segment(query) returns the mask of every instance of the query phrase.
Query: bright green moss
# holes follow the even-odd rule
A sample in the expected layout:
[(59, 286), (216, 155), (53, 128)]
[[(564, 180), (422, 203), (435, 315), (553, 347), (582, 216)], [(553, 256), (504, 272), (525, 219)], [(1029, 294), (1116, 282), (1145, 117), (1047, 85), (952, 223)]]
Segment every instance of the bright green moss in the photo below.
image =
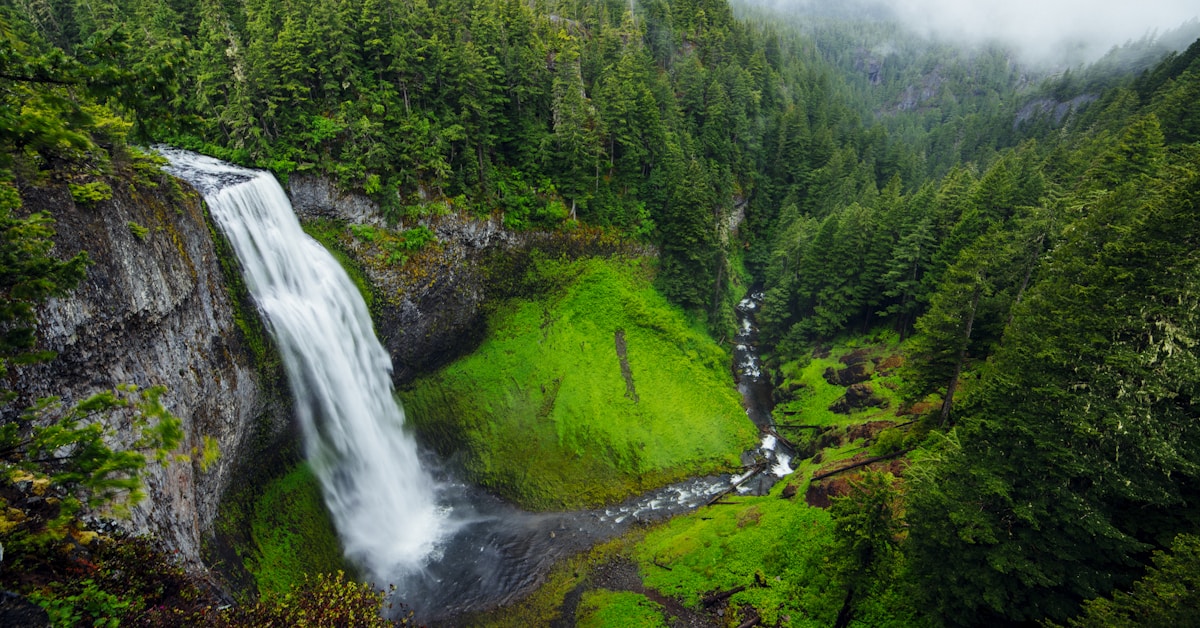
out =
[[(558, 287), (538, 300), (510, 300), (489, 318), (489, 335), (475, 353), (418, 382), (400, 396), (421, 433), (444, 450), (464, 449), (467, 468), (475, 480), (531, 508), (573, 508), (609, 502), (686, 476), (735, 466), (740, 452), (754, 444), (756, 431), (746, 417), (732, 380), (728, 355), (705, 335), (690, 328), (682, 314), (653, 289), (637, 261), (594, 260), (540, 263), (537, 272), (562, 281), (540, 281)], [(617, 346), (623, 343), (632, 384), (624, 376)]]
[(251, 526), (254, 546), (257, 551), (247, 567), (254, 576), (261, 594), (284, 593), (294, 585), (302, 583), (304, 574), (330, 573), (346, 568), (335, 530), (322, 498), (317, 480), (307, 465), (302, 463), (286, 475), (269, 483), (255, 505)]
[(616, 592), (600, 589), (584, 592), (576, 614), (576, 627), (584, 628), (666, 628), (661, 605), (640, 594), (627, 591)]
[(881, 343), (863, 343), (862, 337), (852, 337), (835, 343), (826, 358), (807, 358), (783, 364), (779, 370), (783, 377), (782, 389), (794, 391), (789, 399), (776, 406), (775, 415), (777, 423), (801, 423), (811, 425), (849, 425), (861, 423), (875, 415), (884, 414), (879, 419), (892, 419), (900, 401), (895, 389), (900, 379), (892, 372), (884, 373), (874, 369), (869, 383), (875, 396), (888, 401), (883, 408), (866, 408), (849, 415), (838, 414), (828, 410), (830, 406), (846, 393), (846, 387), (831, 384), (824, 379), (826, 369), (839, 370), (847, 366), (840, 361), (844, 356), (856, 350), (865, 351), (867, 361), (886, 358), (898, 352), (897, 340), (892, 333)]
[(678, 518), (649, 532), (633, 553), (639, 564), (645, 585), (681, 600), (686, 605), (697, 608), (705, 594), (743, 586), (747, 588), (729, 598), (731, 607), (750, 604), (761, 614), (764, 625), (830, 626), (838, 610), (838, 600), (828, 592), (833, 528), (828, 512), (796, 501), (779, 498), (782, 482), (771, 495), (758, 498), (735, 498), (736, 504), (711, 506), (688, 516)]

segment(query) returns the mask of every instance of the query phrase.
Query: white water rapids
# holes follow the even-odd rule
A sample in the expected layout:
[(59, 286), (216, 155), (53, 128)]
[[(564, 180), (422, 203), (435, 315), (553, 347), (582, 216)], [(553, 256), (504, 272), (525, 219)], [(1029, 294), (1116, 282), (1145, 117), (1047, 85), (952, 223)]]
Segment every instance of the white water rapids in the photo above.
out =
[(284, 191), (270, 173), (245, 169), (192, 153), (163, 149), (172, 173), (194, 184), (204, 194), (212, 215), (239, 258), (249, 290), (264, 315), (279, 348), (295, 400), (294, 409), (302, 429), (307, 458), (319, 480), (348, 558), (367, 569), (380, 585), (419, 571), (436, 551), (448, 527), (448, 514), (436, 505), (434, 480), (420, 465), (416, 443), (404, 429), (404, 414), (393, 397), (390, 356), (377, 340), (365, 302), (339, 263), (319, 244), (303, 232)]

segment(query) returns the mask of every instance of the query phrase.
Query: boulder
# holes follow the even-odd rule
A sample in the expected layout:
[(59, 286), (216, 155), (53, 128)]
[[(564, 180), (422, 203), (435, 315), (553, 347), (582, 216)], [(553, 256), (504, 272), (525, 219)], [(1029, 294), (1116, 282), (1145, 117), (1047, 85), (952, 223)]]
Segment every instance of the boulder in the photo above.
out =
[(887, 400), (876, 396), (869, 383), (857, 383), (848, 387), (846, 393), (839, 399), (829, 406), (830, 411), (840, 414), (851, 414), (856, 411), (872, 407), (882, 408), (887, 406)]

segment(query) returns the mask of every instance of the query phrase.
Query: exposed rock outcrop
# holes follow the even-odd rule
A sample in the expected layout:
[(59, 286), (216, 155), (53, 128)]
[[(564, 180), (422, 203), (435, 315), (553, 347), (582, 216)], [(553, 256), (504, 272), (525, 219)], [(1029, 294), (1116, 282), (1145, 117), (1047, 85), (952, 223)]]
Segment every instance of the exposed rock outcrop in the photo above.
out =
[(871, 378), (872, 374), (867, 362), (858, 362), (841, 369), (828, 368), (823, 372), (823, 377), (829, 384), (840, 386), (849, 386), (867, 381)]
[(199, 565), (202, 538), (211, 530), (220, 498), (251, 438), (283, 432), (287, 416), (271, 403), (254, 365), (253, 355), (238, 327), (204, 208), (197, 194), (184, 191), (164, 175), (156, 187), (113, 179), (114, 198), (91, 206), (77, 205), (64, 185), (22, 190), (27, 211), (49, 210), (57, 221), (55, 254), (63, 258), (85, 249), (93, 262), (84, 281), (70, 296), (49, 301), (40, 311), (39, 346), (59, 353), (54, 361), (14, 369), (12, 385), (21, 397), (4, 411), (11, 413), (43, 396), (58, 395), (68, 404), (123, 383), (146, 387), (163, 384), (168, 389), (162, 400), (166, 408), (181, 418), (187, 435), (181, 453), (202, 450), (204, 435), (216, 439), (221, 459), (203, 471), (197, 458), (163, 467), (151, 463), (145, 478), (147, 497), (122, 525), (136, 533), (154, 533), (189, 564)]
[(830, 411), (841, 414), (851, 414), (855, 411), (871, 407), (886, 407), (888, 403), (886, 399), (876, 396), (870, 385), (864, 382), (854, 384), (848, 387), (846, 393), (829, 407)]
[[(361, 264), (382, 302), (372, 309), (377, 331), (393, 361), (393, 379), (398, 387), (471, 351), (482, 339), (486, 328), (482, 306), (488, 298), (505, 295), (505, 285), (523, 272), (531, 249), (548, 251), (547, 256), (624, 253), (643, 254), (650, 252), (644, 246), (610, 239), (597, 232), (581, 229), (572, 233), (516, 232), (505, 229), (497, 216), (482, 218), (456, 213), (424, 217), (395, 227), (401, 229), (425, 226), (437, 236), (437, 243), (422, 248), (402, 264)], [(339, 192), (331, 181), (292, 175), (287, 188), (294, 208), (302, 221), (324, 218), (377, 226), (383, 223), (378, 207), (367, 197)], [(351, 256), (361, 261), (378, 255), (370, 243), (348, 239), (342, 243)]]
[(1067, 116), (1085, 107), (1096, 100), (1097, 96), (1093, 94), (1084, 94), (1063, 102), (1048, 98), (1036, 99), (1025, 104), (1014, 116), (1012, 127), (1014, 131), (1027, 121), (1039, 119), (1048, 119), (1056, 126), (1060, 125)]

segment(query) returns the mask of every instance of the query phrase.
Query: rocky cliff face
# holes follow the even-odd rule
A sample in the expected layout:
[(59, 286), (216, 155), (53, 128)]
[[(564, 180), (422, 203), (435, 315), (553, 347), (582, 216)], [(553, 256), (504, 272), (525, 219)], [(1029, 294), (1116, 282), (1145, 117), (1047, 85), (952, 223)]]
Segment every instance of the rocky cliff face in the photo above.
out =
[[(496, 219), (478, 220), (452, 214), (421, 221), (437, 235), (438, 243), (419, 252), (403, 265), (362, 265), (383, 303), (373, 308), (377, 332), (393, 359), (393, 379), (399, 386), (420, 373), (434, 369), (461, 355), (481, 338), (485, 326), (480, 307), (486, 296), (485, 274), (480, 267), (480, 261), (489, 251), (509, 249), (518, 245), (519, 238), (501, 227)], [(383, 225), (382, 216), (373, 202), (362, 196), (340, 193), (330, 181), (316, 177), (292, 176), (287, 187), (294, 208), (302, 220), (329, 218), (353, 224)], [(352, 257), (361, 259), (372, 255), (369, 244), (348, 239), (344, 243)]]
[[(200, 197), (163, 177), (157, 187), (114, 180), (114, 198), (89, 207), (76, 204), (64, 185), (22, 191), (28, 210), (49, 210), (57, 221), (56, 254), (65, 257), (85, 249), (94, 262), (81, 286), (69, 297), (51, 300), (40, 312), (40, 347), (58, 352), (56, 360), (16, 370), (13, 385), (22, 395), (13, 409), (45, 395), (59, 395), (68, 403), (123, 383), (167, 386), (163, 404), (183, 421), (187, 436), (181, 452), (203, 447), (203, 435), (216, 439), (222, 455), (217, 463), (202, 471), (197, 458), (163, 467), (152, 463), (145, 479), (147, 497), (124, 525), (132, 531), (154, 533), (191, 565), (199, 564), (201, 539), (211, 530), (220, 497), (254, 432), (279, 433), (287, 420), (270, 404), (236, 320)], [(137, 227), (148, 229), (140, 238)]]
[[(506, 284), (522, 273), (532, 250), (537, 249), (549, 257), (617, 254), (652, 255), (647, 246), (617, 240), (595, 230), (580, 229), (572, 232), (515, 232), (505, 229), (498, 217), (481, 218), (452, 213), (422, 218), (409, 224), (397, 225), (398, 230), (422, 225), (435, 233), (438, 243), (423, 248), (402, 264), (361, 263), (381, 303), (372, 308), (376, 330), (392, 358), (395, 385), (402, 386), (420, 374), (431, 371), (474, 349), (485, 334), (485, 321), (482, 306), (489, 298), (506, 296)], [(293, 175), (288, 181), (288, 192), (300, 220), (331, 219), (353, 224), (384, 225), (382, 215), (370, 198), (340, 192), (328, 179)], [(352, 258), (364, 263), (383, 254), (369, 243), (347, 237), (338, 242)]]

